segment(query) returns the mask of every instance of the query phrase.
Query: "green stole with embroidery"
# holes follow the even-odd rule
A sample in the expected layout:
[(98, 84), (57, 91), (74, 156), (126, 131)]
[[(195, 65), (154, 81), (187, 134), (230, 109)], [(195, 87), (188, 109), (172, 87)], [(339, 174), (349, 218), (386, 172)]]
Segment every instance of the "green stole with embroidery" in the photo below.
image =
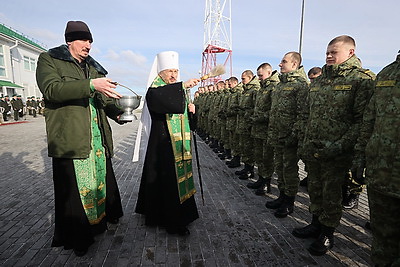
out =
[(91, 225), (99, 223), (105, 215), (106, 186), (105, 182), (106, 178), (106, 163), (105, 150), (102, 144), (102, 140), (100, 130), (98, 124), (97, 113), (93, 98), (89, 98), (89, 102), (91, 118), (91, 130), (92, 134), (91, 139), (91, 146), (92, 148), (90, 152), (89, 158), (83, 159), (77, 159), (73, 160), (78, 187), (82, 204), (84, 208), (87, 217)]
[[(185, 108), (184, 114), (166, 114), (166, 120), (171, 140), (174, 155), (176, 176), (179, 196), (181, 204), (196, 193), (193, 177), (192, 168), (191, 139), (191, 135), (188, 116), (187, 108)], [(160, 76), (157, 76), (151, 86), (152, 88), (167, 85)]]

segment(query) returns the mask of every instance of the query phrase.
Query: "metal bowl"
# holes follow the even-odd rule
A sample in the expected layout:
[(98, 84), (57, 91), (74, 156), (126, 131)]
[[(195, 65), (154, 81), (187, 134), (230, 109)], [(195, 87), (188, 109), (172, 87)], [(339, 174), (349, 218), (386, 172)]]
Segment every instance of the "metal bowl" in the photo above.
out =
[(121, 98), (117, 99), (116, 100), (116, 104), (120, 109), (124, 111), (124, 112), (120, 117), (119, 121), (131, 121), (136, 118), (135, 117), (131, 112), (139, 107), (142, 96), (122, 96)]

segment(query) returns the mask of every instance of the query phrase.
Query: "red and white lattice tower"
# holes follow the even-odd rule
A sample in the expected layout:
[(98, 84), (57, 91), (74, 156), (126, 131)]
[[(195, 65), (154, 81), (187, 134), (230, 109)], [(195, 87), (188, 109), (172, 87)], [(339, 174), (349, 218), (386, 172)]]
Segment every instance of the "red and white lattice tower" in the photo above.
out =
[[(204, 40), (202, 58), (202, 67), (201, 74), (202, 76), (209, 73), (215, 66), (221, 64), (225, 66), (226, 71), (226, 75), (232, 76), (232, 42), (231, 37), (232, 33), (231, 26), (231, 0), (206, 0), (204, 27)], [(215, 77), (204, 81), (203, 86), (221, 80), (222, 77)]]

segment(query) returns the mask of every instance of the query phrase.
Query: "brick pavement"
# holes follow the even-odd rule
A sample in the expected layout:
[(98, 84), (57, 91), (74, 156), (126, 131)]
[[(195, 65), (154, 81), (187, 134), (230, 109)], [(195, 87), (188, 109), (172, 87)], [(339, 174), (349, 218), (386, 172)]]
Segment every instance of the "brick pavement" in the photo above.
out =
[[(200, 193), (195, 195), (201, 217), (190, 225), (191, 236), (181, 237), (166, 234), (165, 229), (145, 227), (143, 216), (134, 213), (140, 178), (141, 164), (131, 162), (134, 139), (136, 135), (137, 121), (123, 126), (112, 123), (116, 155), (113, 159), (114, 168), (120, 189), (125, 214), (118, 225), (110, 225), (108, 231), (96, 237), (96, 241), (83, 258), (76, 257), (72, 251), (50, 247), (54, 224), (53, 197), (53, 188), (51, 174), (51, 161), (47, 156), (44, 117), (35, 118), (28, 118), (28, 123), (7, 125), (0, 127), (0, 266), (7, 266), (260, 266), (370, 266), (369, 254), (371, 241), (371, 234), (363, 228), (368, 216), (367, 198), (365, 193), (361, 196), (359, 208), (345, 212), (340, 226), (335, 234), (336, 245), (332, 251), (321, 257), (311, 256), (306, 249), (312, 240), (301, 240), (294, 237), (290, 233), (293, 228), (304, 225), (311, 220), (307, 208), (309, 201), (307, 193), (301, 188), (297, 198), (295, 212), (286, 218), (278, 219), (273, 216), (273, 212), (264, 207), (265, 201), (274, 198), (277, 193), (276, 181), (273, 182), (272, 194), (257, 196), (246, 187), (247, 181), (240, 181), (234, 174), (235, 169), (229, 169), (208, 147), (199, 137), (198, 142), (204, 189), (205, 205), (202, 205)], [(299, 175), (305, 176), (302, 170)]]

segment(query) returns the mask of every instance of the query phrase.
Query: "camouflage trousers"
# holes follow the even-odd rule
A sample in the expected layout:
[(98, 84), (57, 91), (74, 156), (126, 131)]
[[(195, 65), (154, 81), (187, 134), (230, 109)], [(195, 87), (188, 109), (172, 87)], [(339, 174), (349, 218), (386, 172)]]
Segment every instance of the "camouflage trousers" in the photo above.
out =
[(220, 125), (221, 123), (220, 129), (220, 133), (221, 139), (219, 139), (223, 142), (224, 146), (225, 149), (229, 149), (229, 132), (226, 128), (226, 120), (220, 120)]
[(245, 163), (245, 164), (254, 165), (254, 139), (250, 134), (250, 130), (248, 134), (239, 134), (239, 142), (241, 157), (241, 161)]
[(307, 161), (308, 183), (308, 191), (310, 198), (310, 212), (314, 215), (316, 215), (321, 223), (326, 226), (335, 228), (339, 226), (342, 213), (342, 187), (345, 181), (346, 173), (350, 169), (349, 161), (351, 165), (351, 160), (344, 160), (342, 158), (338, 160), (320, 161)]
[(353, 180), (353, 179), (351, 175), (351, 171), (347, 172), (345, 181), (344, 186), (347, 190), (349, 192), (353, 194), (361, 194), (364, 188), (364, 186), (359, 184)]
[(263, 139), (255, 138), (254, 139), (254, 156), (255, 162), (258, 168), (258, 175), (263, 177), (266, 178), (271, 178), (273, 174), (274, 170), (274, 155), (273, 148), (267, 145), (267, 141)]
[(299, 159), (297, 153), (297, 147), (283, 147), (277, 146), (279, 147), (274, 147), (274, 154), (275, 166), (278, 176), (278, 187), (279, 191), (284, 192), (288, 196), (294, 197), (297, 194), (299, 186), (299, 180), (298, 169), (299, 171), (298, 163)]
[(381, 266), (400, 266), (400, 233), (399, 229), (400, 223), (400, 199), (383, 194), (369, 186), (368, 189), (368, 196), (370, 211), (370, 220), (373, 236), (371, 252), (371, 258), (374, 264)]
[(239, 135), (234, 131), (229, 131), (229, 145), (231, 149), (231, 153), (233, 156), (237, 156), (241, 155), (239, 143)]

